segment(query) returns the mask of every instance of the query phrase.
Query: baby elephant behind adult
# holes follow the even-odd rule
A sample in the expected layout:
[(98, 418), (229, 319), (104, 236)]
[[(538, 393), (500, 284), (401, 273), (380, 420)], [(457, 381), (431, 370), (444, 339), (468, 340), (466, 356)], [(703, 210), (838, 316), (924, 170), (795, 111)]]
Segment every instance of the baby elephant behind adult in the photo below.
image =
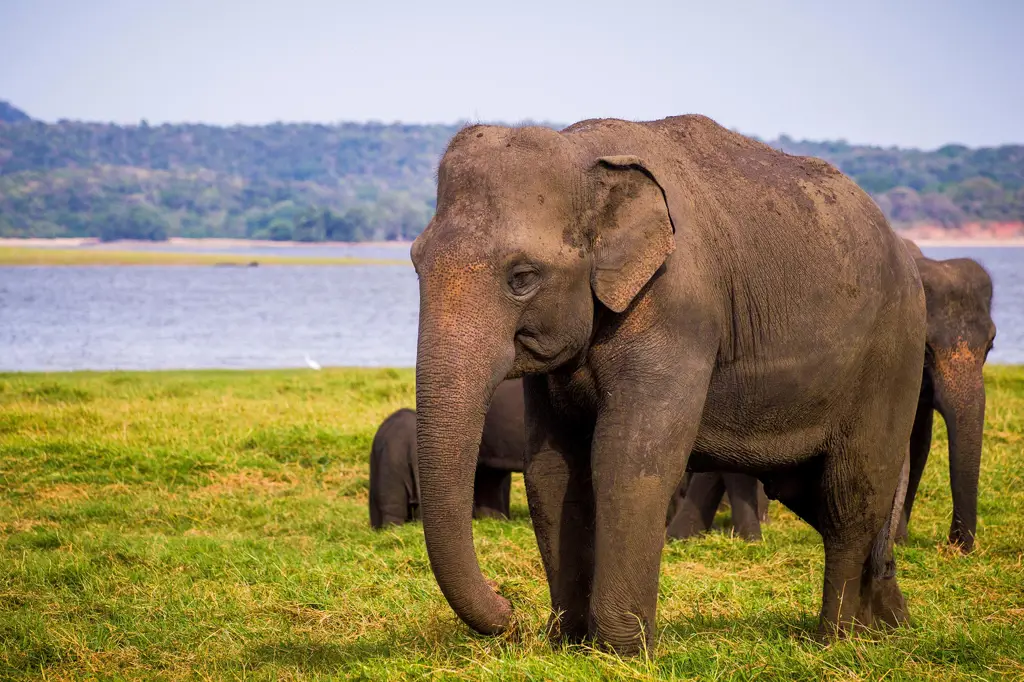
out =
[(761, 541), (761, 524), (768, 522), (768, 500), (763, 485), (752, 475), (715, 471), (688, 474), (684, 476), (671, 501), (667, 518), (667, 537), (673, 540), (686, 539), (711, 530), (717, 510), (722, 507), (726, 493), (731, 511), (733, 532), (739, 537), (749, 541)]
[[(522, 472), (525, 443), (523, 392), (521, 379), (502, 383), (495, 392), (485, 419), (474, 484), (473, 517), (508, 517), (511, 479), (511, 472)], [(403, 407), (385, 419), (375, 435), (370, 455), (370, 523), (375, 530), (388, 525), (399, 525), (419, 518), (419, 484), (416, 455), (416, 411)]]

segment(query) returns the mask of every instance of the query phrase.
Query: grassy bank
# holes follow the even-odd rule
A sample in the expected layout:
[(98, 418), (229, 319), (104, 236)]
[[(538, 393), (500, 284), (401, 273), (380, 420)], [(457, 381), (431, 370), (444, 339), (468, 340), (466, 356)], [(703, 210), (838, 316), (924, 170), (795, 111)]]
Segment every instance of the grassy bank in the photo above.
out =
[(512, 520), (474, 522), (482, 569), (515, 599), (522, 623), (517, 636), (494, 639), (475, 637), (453, 616), (432, 578), (418, 524), (375, 534), (367, 525), (367, 452), (377, 423), (395, 408), (414, 404), (413, 371), (233, 372), (0, 375), (0, 678), (95, 679), (125, 678), (392, 679), (429, 673), (446, 678), (578, 679), (582, 677), (741, 679), (1024, 679), (1024, 368), (991, 368), (978, 549), (969, 557), (954, 556), (943, 544), (950, 517), (945, 431), (938, 426), (934, 453), (919, 495), (909, 544), (898, 550), (900, 576), (914, 623), (893, 633), (822, 646), (810, 640), (819, 606), (823, 562), (820, 538), (775, 503), (763, 544), (749, 545), (720, 533), (665, 548), (662, 572), (658, 648), (652, 658), (622, 661), (606, 655), (551, 651), (541, 637), (548, 596), (520, 477), (515, 477)]
[(132, 265), (227, 265), (244, 266), (254, 262), (261, 266), (270, 265), (409, 265), (408, 261), (398, 260), (319, 256), (301, 256), (251, 255), (124, 250), (39, 248), (9, 247), (0, 247), (0, 266), (24, 265), (43, 266)]

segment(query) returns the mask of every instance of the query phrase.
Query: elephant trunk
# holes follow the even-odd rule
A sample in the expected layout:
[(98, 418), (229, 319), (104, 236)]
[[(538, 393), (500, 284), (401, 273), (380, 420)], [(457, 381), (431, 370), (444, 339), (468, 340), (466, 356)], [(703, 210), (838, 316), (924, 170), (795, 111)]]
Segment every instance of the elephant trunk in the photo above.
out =
[(953, 499), (953, 514), (948, 540), (966, 552), (970, 552), (973, 548), (976, 529), (978, 486), (984, 426), (985, 394), (981, 363), (974, 363), (970, 366), (944, 368), (938, 387), (938, 406), (948, 427), (950, 479)]
[[(494, 325), (480, 323), (479, 310), (474, 314), (477, 324), (442, 324), (421, 306), (416, 378), (417, 440), (422, 524), (431, 567), (442, 593), (458, 616), (472, 628), (483, 634), (497, 634), (507, 626), (511, 616), (511, 604), (493, 590), (481, 573), (473, 542), (472, 519), (474, 480), (485, 415), (493, 392), (512, 367), (513, 351), (510, 334), (507, 340), (496, 340)], [(448, 322), (456, 318), (449, 309)]]

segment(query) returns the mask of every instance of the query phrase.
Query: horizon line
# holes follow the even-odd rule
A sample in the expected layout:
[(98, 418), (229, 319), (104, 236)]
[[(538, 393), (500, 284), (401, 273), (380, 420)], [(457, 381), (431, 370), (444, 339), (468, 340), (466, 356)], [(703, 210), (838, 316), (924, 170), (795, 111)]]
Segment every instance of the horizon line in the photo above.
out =
[[(337, 119), (332, 121), (314, 120), (276, 120), (261, 122), (214, 123), (194, 120), (164, 121), (151, 122), (144, 116), (136, 122), (124, 122), (109, 120), (91, 120), (79, 118), (61, 117), (55, 120), (35, 118), (9, 101), (0, 99), (0, 104), (5, 104), (27, 116), (27, 120), (8, 122), (0, 121), (0, 125), (15, 125), (23, 123), (42, 123), (48, 125), (57, 125), (68, 123), (87, 125), (103, 125), (127, 128), (156, 128), (168, 126), (191, 126), (226, 129), (241, 128), (263, 128), (277, 126), (307, 126), (332, 127), (354, 126), (375, 127), (464, 127), (472, 125), (495, 125), (512, 127), (539, 126), (560, 130), (573, 124), (527, 118), (514, 121), (495, 119), (464, 118), (453, 121), (414, 121), (398, 119)], [(981, 150), (1024, 146), (1024, 142), (1005, 142), (995, 145), (973, 146), (953, 141), (931, 148), (850, 141), (845, 138), (820, 139), (800, 138), (788, 133), (778, 133), (771, 139), (720, 124), (734, 132), (767, 144), (780, 142), (784, 139), (790, 142), (815, 144), (836, 143), (850, 146), (889, 150), (934, 152), (951, 147), (960, 147), (970, 150)], [(637, 122), (653, 121), (658, 119), (630, 119), (619, 117), (599, 117)]]

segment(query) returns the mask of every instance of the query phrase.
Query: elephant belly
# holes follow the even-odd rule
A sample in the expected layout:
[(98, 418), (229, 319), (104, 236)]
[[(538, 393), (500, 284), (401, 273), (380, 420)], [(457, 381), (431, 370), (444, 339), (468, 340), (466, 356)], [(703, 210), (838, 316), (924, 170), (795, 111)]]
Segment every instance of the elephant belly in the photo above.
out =
[(525, 446), (518, 451), (502, 452), (481, 452), (479, 461), (481, 465), (484, 465), (492, 469), (520, 473), (524, 471), (524, 466)]
[(808, 363), (789, 361), (781, 364), (778, 371), (757, 371), (742, 367), (716, 372), (712, 380), (694, 447), (696, 454), (690, 466), (694, 471), (718, 469), (749, 473), (798, 464), (813, 457), (822, 451), (835, 425), (845, 420), (851, 408), (856, 363), (824, 357), (810, 358)]

